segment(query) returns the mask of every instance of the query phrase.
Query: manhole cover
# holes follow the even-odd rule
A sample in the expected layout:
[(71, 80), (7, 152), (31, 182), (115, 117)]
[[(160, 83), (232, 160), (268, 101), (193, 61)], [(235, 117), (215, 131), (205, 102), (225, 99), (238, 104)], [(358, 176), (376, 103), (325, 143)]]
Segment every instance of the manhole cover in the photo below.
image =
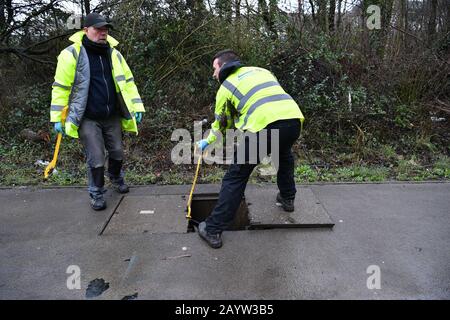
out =
[(183, 195), (153, 195), (149, 196), (125, 196), (118, 207), (114, 212), (102, 235), (123, 234), (152, 233), (186, 233), (188, 222), (185, 217), (186, 201)]
[(334, 224), (319, 200), (314, 194), (310, 188), (298, 187), (294, 204), (295, 208), (295, 212), (286, 212), (280, 207), (276, 205), (276, 196), (279, 189), (267, 188), (254, 188), (246, 191), (246, 198), (248, 207), (250, 224), (250, 229), (287, 228), (332, 228)]

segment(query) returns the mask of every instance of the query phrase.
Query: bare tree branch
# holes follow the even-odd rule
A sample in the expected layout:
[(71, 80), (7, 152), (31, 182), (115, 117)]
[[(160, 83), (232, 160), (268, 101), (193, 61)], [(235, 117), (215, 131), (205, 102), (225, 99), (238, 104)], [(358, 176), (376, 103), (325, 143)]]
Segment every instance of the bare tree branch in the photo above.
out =
[(29, 15), (26, 19), (19, 24), (15, 25), (8, 29), (8, 28), (5, 29), (0, 36), (0, 42), (4, 42), (4, 40), (16, 30), (20, 29), (24, 27), (34, 18), (45, 12), (50, 9), (53, 8), (54, 4), (58, 2), (60, 0), (51, 0), (50, 3), (31, 13)]

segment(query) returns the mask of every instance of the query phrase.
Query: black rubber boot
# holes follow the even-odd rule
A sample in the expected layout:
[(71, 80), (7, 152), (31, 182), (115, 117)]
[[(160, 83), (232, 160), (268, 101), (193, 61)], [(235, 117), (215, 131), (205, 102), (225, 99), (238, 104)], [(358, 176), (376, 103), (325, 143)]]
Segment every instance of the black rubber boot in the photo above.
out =
[(104, 177), (104, 167), (101, 167), (97, 168), (91, 168), (91, 176), (93, 181), (92, 182), (94, 186), (94, 187), (90, 188), (91, 205), (92, 209), (97, 210), (95, 211), (104, 210), (106, 207), (106, 202), (103, 197)]
[(123, 161), (121, 160), (117, 160), (109, 158), (108, 163), (108, 175), (110, 179), (110, 180), (117, 192), (121, 193), (122, 194), (127, 193), (129, 192), (129, 188), (127, 184), (125, 184), (125, 183), (122, 170), (121, 171)]

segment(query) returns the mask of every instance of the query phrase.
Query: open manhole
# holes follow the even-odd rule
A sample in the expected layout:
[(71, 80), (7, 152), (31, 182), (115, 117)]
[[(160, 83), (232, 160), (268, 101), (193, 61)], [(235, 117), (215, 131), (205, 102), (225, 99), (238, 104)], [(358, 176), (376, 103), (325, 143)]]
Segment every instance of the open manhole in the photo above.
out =
[[(219, 197), (219, 193), (198, 193), (193, 195), (191, 206), (191, 220), (186, 219), (188, 195), (174, 194), (130, 195), (123, 196), (101, 228), (99, 235), (140, 234), (146, 233), (151, 234), (184, 233), (194, 231), (194, 226), (208, 217), (214, 209)], [(286, 212), (276, 205), (275, 199), (277, 192), (277, 188), (253, 188), (246, 190), (245, 197), (242, 198), (234, 220), (227, 230), (265, 229), (276, 228), (332, 228), (334, 224), (319, 200), (314, 194), (310, 188), (298, 188), (294, 212)]]
[[(192, 199), (191, 206), (191, 215), (192, 219), (188, 222), (188, 232), (195, 232), (194, 227), (199, 223), (203, 221), (210, 215), (214, 208), (217, 202), (219, 197), (219, 193), (211, 193), (205, 194), (194, 194)], [(248, 228), (250, 224), (248, 213), (248, 208), (244, 196), (241, 201), (234, 220), (232, 224), (226, 229), (232, 231), (240, 230), (244, 230)]]

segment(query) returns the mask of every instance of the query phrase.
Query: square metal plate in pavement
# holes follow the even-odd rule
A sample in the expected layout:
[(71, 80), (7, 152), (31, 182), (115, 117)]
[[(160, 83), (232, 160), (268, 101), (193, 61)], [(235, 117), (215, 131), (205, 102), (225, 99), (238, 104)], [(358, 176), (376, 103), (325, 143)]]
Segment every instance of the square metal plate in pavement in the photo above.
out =
[(152, 195), (148, 196), (125, 196), (118, 207), (113, 214), (102, 235), (132, 234), (151, 233), (187, 233), (188, 220), (185, 218), (186, 200), (182, 195)]
[(295, 208), (295, 212), (286, 212), (280, 207), (276, 205), (276, 197), (278, 190), (277, 188), (256, 188), (246, 191), (245, 195), (248, 207), (250, 224), (249, 229), (268, 228), (305, 228), (320, 227), (331, 228), (335, 225), (316, 196), (315, 196), (310, 188), (298, 187), (296, 197), (294, 204)]

